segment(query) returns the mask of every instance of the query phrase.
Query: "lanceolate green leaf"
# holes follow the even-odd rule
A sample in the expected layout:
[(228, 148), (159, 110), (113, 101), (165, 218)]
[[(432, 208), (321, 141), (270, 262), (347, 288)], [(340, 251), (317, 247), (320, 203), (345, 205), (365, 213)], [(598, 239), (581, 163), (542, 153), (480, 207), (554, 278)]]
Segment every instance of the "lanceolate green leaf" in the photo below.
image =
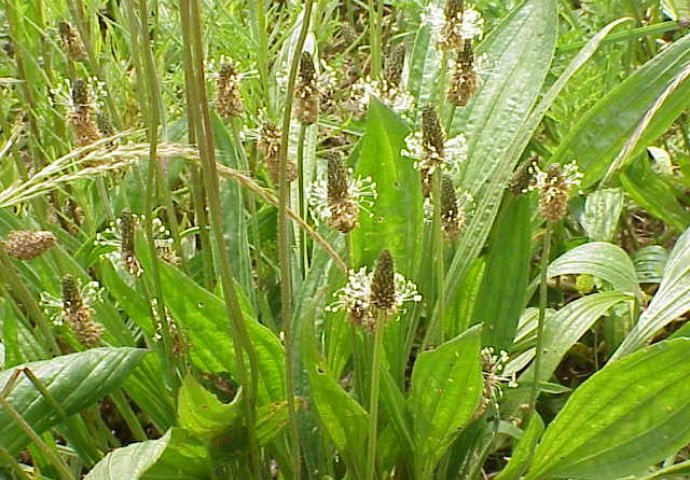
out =
[[(54, 400), (59, 403), (67, 415), (74, 415), (120, 386), (126, 377), (135, 367), (147, 352), (146, 350), (130, 348), (97, 348), (44, 361), (33, 362), (16, 367), (30, 369), (48, 391)], [(39, 435), (58, 423), (58, 418), (50, 403), (41, 394), (23, 373), (7, 397), (10, 404)], [(16, 454), (30, 441), (3, 408), (0, 408), (0, 445), (11, 453)], [(16, 369), (12, 369), (0, 373), (0, 391), (4, 388)]]
[(614, 359), (628, 354), (640, 347), (658, 331), (672, 321), (690, 310), (690, 230), (686, 230), (677, 241), (666, 266), (663, 277), (657, 292), (647, 308), (640, 316), (635, 327), (614, 354)]
[(500, 473), (496, 476), (496, 480), (518, 480), (528, 467), (538, 441), (544, 430), (544, 422), (536, 411), (531, 418), (527, 427), (517, 445), (514, 445), (512, 454), (508, 463)]
[[(531, 252), (531, 211), (529, 198), (523, 195), (517, 196), (510, 195), (505, 197), (494, 227), (486, 260), (486, 267), (481, 286), (474, 308), (474, 324), (483, 323), (482, 344), (494, 347), (498, 350), (507, 350), (513, 341), (520, 315), (524, 309), (524, 299), (528, 281)], [(502, 301), (493, 301), (497, 298)]]
[(116, 449), (110, 453), (94, 467), (84, 480), (119, 480), (124, 479), (133, 480), (137, 480), (143, 476), (159, 459), (163, 454), (171, 438), (171, 433), (169, 430), (164, 436), (156, 440), (151, 440), (132, 444), (125, 447)]
[(371, 214), (364, 211), (360, 214), (360, 226), (351, 233), (353, 265), (372, 265), (381, 250), (386, 248), (391, 251), (400, 271), (405, 275), (410, 276), (416, 263), (420, 241), (423, 221), (420, 177), (414, 166), (413, 160), (401, 158), (400, 151), (405, 146), (404, 139), (409, 130), (400, 118), (377, 99), (372, 98), (367, 114), (365, 134), (362, 140), (362, 145), (355, 172), (356, 176), (369, 177), (375, 182), (377, 195)]
[[(677, 76), (690, 60), (690, 36), (686, 36), (674, 43), (643, 66), (603, 98), (583, 116), (571, 132), (562, 142), (552, 158), (556, 161), (564, 162), (576, 159), (584, 173), (583, 186), (588, 187), (602, 178), (610, 164), (616, 157), (645, 114), (652, 106), (673, 78)], [(665, 131), (690, 102), (690, 82), (685, 82), (669, 96), (667, 100), (656, 113), (631, 155), (634, 156)]]
[(588, 196), (585, 205), (585, 210), (583, 214), (581, 223), (591, 241), (602, 241), (609, 242), (613, 240), (623, 207), (624, 200), (624, 196), (621, 189), (604, 189), (595, 191)]
[(569, 274), (588, 274), (602, 279), (608, 282), (616, 289), (625, 293), (629, 293), (641, 298), (642, 294), (639, 288), (634, 266), (626, 252), (616, 245), (604, 242), (591, 242), (570, 250), (551, 263), (548, 270), (548, 275), (552, 277)]
[[(491, 73), (486, 76), (479, 91), (464, 113), (456, 116), (455, 126), (468, 138), (469, 162), (461, 168), (461, 184), (474, 196), (477, 206), (460, 241), (447, 276), (446, 284), (447, 298), (452, 299), (461, 279), (482, 248), (498, 211), (505, 186), (532, 132), (524, 131), (526, 121), (541, 90), (542, 84), (550, 65), (556, 38), (557, 24), (555, 2), (551, 0), (528, 0), (507, 17), (478, 48), (478, 55), (484, 54), (493, 66)], [(512, 143), (524, 137), (524, 143), (518, 148), (510, 149)], [(537, 128), (538, 120), (532, 128)], [(540, 48), (533, 48), (536, 43)]]
[(409, 402), (409, 406), (414, 420), (415, 464), (420, 479), (427, 478), (461, 429), (469, 423), (480, 401), (483, 385), (480, 354), (481, 326), (476, 326), (433, 350), (421, 353), (417, 359), (413, 370)]
[[(482, 137), (482, 141), (477, 140), (470, 148), (469, 170), (473, 172), (464, 178), (471, 180), (471, 184), (467, 183), (477, 202), (477, 207), (461, 240), (448, 273), (446, 285), (447, 298), (451, 298), (460, 280), (483, 247), (484, 240), (488, 235), (499, 205), (497, 201), (501, 196), (513, 169), (543, 117), (568, 81), (593, 55), (605, 37), (624, 20), (619, 20), (606, 26), (586, 44), (562, 74), (545, 94), (528, 117), (524, 109), (529, 109), (538, 93), (549, 66), (556, 33), (556, 20), (555, 3), (544, 0), (533, 0), (527, 2), (504, 21), (479, 48), (488, 58), (496, 59), (496, 72), (488, 76), (477, 97), (471, 104), (473, 109), (482, 108), (486, 110), (482, 116), (487, 120), (470, 126), (466, 133), (474, 137)], [(505, 126), (522, 125), (517, 132)], [(542, 47), (533, 50), (531, 41), (537, 43)], [(459, 116), (460, 124), (467, 119)], [(488, 98), (478, 102), (485, 94)]]
[(674, 339), (649, 347), (608, 365), (593, 376), (575, 391), (546, 431), (535, 453), (535, 459), (526, 480), (557, 478), (600, 479), (617, 479), (633, 475), (675, 453), (690, 441), (690, 406), (687, 401), (690, 391), (690, 363), (686, 361), (690, 353), (690, 339)]

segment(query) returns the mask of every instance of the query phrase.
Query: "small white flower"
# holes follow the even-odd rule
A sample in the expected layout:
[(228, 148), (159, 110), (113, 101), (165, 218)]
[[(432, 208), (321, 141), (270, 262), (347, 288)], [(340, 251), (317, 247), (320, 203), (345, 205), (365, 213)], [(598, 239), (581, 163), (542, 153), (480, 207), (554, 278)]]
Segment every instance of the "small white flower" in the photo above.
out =
[[(68, 313), (65, 309), (65, 304), (63, 299), (55, 296), (43, 290), (40, 295), (40, 304), (46, 315), (51, 321), (54, 326), (63, 326)], [(102, 298), (103, 289), (97, 281), (90, 281), (80, 287), (80, 295), (84, 306), (89, 308), (100, 302)]]
[(440, 164), (444, 170), (455, 171), (460, 164), (466, 161), (468, 157), (468, 152), (467, 143), (465, 137), (461, 134), (449, 139), (444, 142), (444, 151), (442, 156), (433, 149), (426, 148), (423, 141), (423, 135), (421, 131), (416, 131), (405, 137), (405, 146), (401, 151), (401, 155), (415, 160), (415, 164), (416, 168), (427, 168), (430, 176), (433, 172), (436, 165)]
[[(362, 210), (369, 212), (377, 196), (376, 185), (370, 177), (360, 178), (353, 178), (351, 169), (348, 172), (348, 186), (347, 197), (357, 205)], [(331, 218), (333, 213), (332, 206), (329, 202), (328, 195), (328, 183), (326, 179), (322, 179), (313, 183), (308, 196), (310, 204), (313, 210), (314, 217), (317, 222), (322, 221), (327, 223)]]
[(484, 20), (479, 12), (470, 8), (466, 8), (463, 12), (461, 21), (459, 25), (459, 30), (460, 36), (464, 39), (468, 39), (481, 38), (483, 31)]
[[(376, 313), (371, 301), (371, 289), (374, 272), (367, 272), (367, 267), (362, 267), (358, 271), (350, 270), (348, 279), (344, 287), (335, 292), (337, 300), (325, 308), (328, 312), (344, 310), (352, 323), (368, 328), (372, 327), (375, 320)], [(399, 311), (405, 302), (420, 302), (423, 298), (418, 292), (415, 284), (396, 272), (394, 277), (395, 293), (395, 304), (392, 312)]]
[(454, 18), (447, 18), (444, 9), (435, 4), (431, 3), (425, 9), (422, 13), (420, 19), (422, 23), (428, 25), (431, 35), (434, 40), (437, 47), (444, 48), (451, 46), (453, 42), (450, 38), (469, 40), (482, 37), (484, 21), (480, 13), (472, 8), (466, 8)]
[(410, 110), (414, 104), (414, 98), (407, 92), (399, 88), (388, 85), (385, 81), (377, 81), (368, 78), (360, 80), (352, 86), (352, 96), (351, 100), (355, 103), (355, 110), (361, 113), (365, 111), (369, 104), (372, 96), (377, 98), (394, 111), (399, 114), (403, 114)]
[[(547, 193), (556, 186), (555, 183), (559, 181), (559, 177), (552, 175), (547, 171), (542, 170), (536, 163), (530, 167), (530, 172), (533, 177), (533, 183), (524, 191), (532, 191), (537, 190)], [(559, 176), (563, 178), (565, 186), (570, 190), (578, 188), (584, 175), (580, 171), (576, 161), (563, 165)]]

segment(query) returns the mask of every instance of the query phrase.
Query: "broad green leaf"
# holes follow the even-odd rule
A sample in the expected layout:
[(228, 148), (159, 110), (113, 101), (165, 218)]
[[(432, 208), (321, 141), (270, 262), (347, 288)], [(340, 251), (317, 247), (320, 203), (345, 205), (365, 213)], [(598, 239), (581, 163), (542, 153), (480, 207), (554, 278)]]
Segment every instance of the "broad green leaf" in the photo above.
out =
[[(169, 265), (159, 264), (160, 274), (165, 295), (166, 305), (177, 322), (184, 339), (190, 343), (190, 357), (196, 366), (207, 372), (213, 373), (230, 372), (234, 377), (236, 374), (235, 355), (226, 310), (223, 300), (204, 289), (186, 275)], [(241, 304), (250, 337), (257, 355), (259, 367), (259, 381), (258, 398), (259, 404), (284, 399), (284, 350), (278, 338), (267, 328), (257, 322), (249, 313), (250, 310), (244, 299)]]
[(417, 471), (422, 473), (420, 478), (425, 478), (433, 469), (446, 450), (464, 427), (470, 422), (482, 395), (483, 381), (480, 357), (481, 326), (476, 326), (433, 350), (420, 353), (413, 369), (410, 392), (408, 400), (414, 423), (415, 461)]
[[(499, 208), (505, 186), (529, 139), (562, 85), (555, 85), (556, 89), (545, 96), (532, 121), (528, 121), (551, 63), (556, 37), (557, 22), (555, 0), (527, 0), (516, 9), (478, 46), (477, 54), (486, 56), (493, 66), (491, 73), (486, 75), (474, 99), (455, 119), (453, 131), (463, 133), (468, 140), (469, 160), (461, 169), (461, 185), (474, 196), (476, 208), (458, 244), (446, 281), (446, 299), (453, 299), (460, 281), (483, 248)], [(561, 78), (567, 80), (567, 74)]]
[[(179, 426), (203, 441), (221, 442), (226, 450), (231, 450), (230, 445), (235, 445), (243, 449), (248, 443), (246, 436), (246, 425), (244, 419), (244, 412), (241, 402), (241, 390), (230, 404), (224, 404), (202, 386), (191, 376), (187, 376), (180, 390), (178, 406)], [(264, 445), (271, 441), (283, 428), (287, 422), (287, 401), (282, 401), (259, 406), (256, 412), (256, 433), (259, 444)]]
[[(554, 153), (553, 160), (559, 162), (566, 162), (576, 158), (584, 174), (583, 187), (589, 187), (603, 177), (611, 163), (617, 156), (645, 114), (650, 109), (673, 78), (678, 75), (690, 60), (690, 37), (686, 36), (671, 45), (648, 62), (605, 96), (581, 118)], [(690, 101), (690, 82), (685, 82), (668, 97), (643, 133), (636, 147), (631, 153), (633, 157), (640, 152), (667, 129), (680, 113), (684, 111)]]
[(548, 270), (549, 277), (572, 274), (588, 274), (602, 279), (608, 282), (616, 289), (625, 293), (629, 293), (641, 298), (642, 294), (639, 288), (633, 263), (625, 251), (616, 245), (604, 242), (591, 242), (570, 250), (551, 263)]
[(341, 455), (352, 472), (354, 478), (359, 478), (356, 472), (360, 470), (359, 475), (363, 474), (363, 467), (366, 449), (368, 425), (368, 414), (339, 384), (331, 375), (323, 363), (318, 360), (315, 352), (307, 344), (305, 351), (306, 374), (309, 384), (311, 405), (316, 412), (322, 426), (335, 447)]
[(666, 266), (662, 280), (654, 297), (646, 309), (640, 316), (637, 323), (632, 331), (614, 354), (613, 358), (621, 357), (630, 353), (644, 345), (658, 331), (672, 321), (686, 313), (690, 308), (690, 229), (685, 231), (677, 241)]
[(165, 450), (156, 463), (142, 476), (142, 480), (206, 480), (212, 477), (212, 464), (209, 454), (208, 446), (188, 432), (176, 427), (169, 430), (170, 438)]
[(641, 249), (634, 254), (633, 261), (635, 267), (637, 278), (640, 283), (660, 283), (663, 276), (664, 269), (668, 261), (669, 254), (663, 246), (653, 245)]
[(373, 265), (380, 251), (386, 248), (390, 250), (397, 263), (399, 271), (409, 277), (416, 264), (415, 260), (419, 254), (423, 218), (422, 209), (421, 182), (413, 160), (401, 157), (400, 151), (405, 146), (404, 139), (408, 132), (406, 125), (397, 115), (377, 99), (372, 98), (367, 114), (365, 133), (354, 176), (369, 177), (376, 183), (377, 198), (369, 213), (363, 211), (360, 215), (360, 226), (351, 233), (353, 265)]
[(189, 375), (183, 381), (179, 392), (178, 405), (178, 412), (179, 426), (201, 439), (210, 440), (213, 436), (222, 432), (225, 428), (241, 419), (243, 412), (239, 393), (231, 404), (224, 404), (195, 380), (193, 376)]
[[(0, 390), (4, 389), (17, 367), (30, 369), (42, 384), (46, 387), (52, 398), (60, 404), (68, 416), (73, 415), (92, 404), (118, 387), (146, 354), (146, 350), (130, 348), (98, 348), (62, 356), (49, 360), (28, 363), (0, 373)], [(36, 432), (40, 434), (59, 423), (57, 415), (47, 401), (25, 375), (19, 375), (19, 380), (6, 398), (12, 406)], [(16, 454), (30, 441), (4, 409), (0, 409), (0, 445), (11, 453)]]
[[(525, 295), (529, 278), (531, 252), (531, 211), (529, 198), (523, 195), (519, 196), (506, 195), (492, 232), (486, 259), (486, 266), (480, 290), (475, 303), (473, 324), (483, 324), (482, 335), (482, 345), (495, 347), (496, 351), (508, 349), (514, 338), (520, 316), (524, 309)], [(502, 301), (493, 301), (500, 297)]]
[(170, 440), (171, 434), (169, 430), (164, 436), (156, 440), (151, 440), (135, 443), (122, 448), (119, 448), (111, 452), (97, 464), (85, 478), (85, 480), (138, 480), (156, 463), (163, 454)]
[[(559, 364), (570, 348), (593, 326), (596, 321), (615, 305), (631, 300), (630, 296), (616, 291), (596, 293), (583, 297), (568, 304), (552, 315), (547, 315), (545, 320), (542, 343), (543, 347), (540, 368), (539, 384), (549, 380)], [(507, 390), (506, 395), (506, 411), (511, 411), (521, 403), (529, 400), (529, 392), (523, 388), (515, 391)], [(524, 380), (531, 384), (534, 380), (534, 365), (532, 364), (520, 377), (521, 384)]]
[(518, 443), (514, 447), (509, 462), (499, 474), (494, 478), (497, 480), (519, 480), (529, 466), (531, 460), (538, 441), (544, 430), (544, 422), (536, 411), (531, 418), (527, 427)]
[(417, 101), (417, 105), (426, 105), (432, 102), (439, 76), (439, 68), (442, 62), (442, 58), (435, 46), (433, 37), (429, 25), (421, 22), (416, 34), (410, 58), (409, 67), (409, 75), (407, 85), (407, 90)]
[(620, 176), (621, 185), (635, 202), (655, 217), (662, 220), (678, 231), (683, 231), (690, 222), (690, 215), (681, 205), (676, 198), (673, 189), (660, 177), (653, 171), (646, 158), (640, 157), (625, 170)]
[(622, 211), (624, 198), (623, 193), (620, 189), (606, 189), (593, 192), (587, 197), (585, 204), (585, 209), (581, 221), (582, 225), (591, 241), (611, 242), (616, 232), (620, 215)]
[(535, 453), (533, 465), (525, 480), (553, 478), (567, 478), (611, 480), (633, 475), (675, 453), (690, 441), (690, 406), (687, 401), (690, 391), (690, 364), (686, 361), (690, 353), (690, 339), (673, 339), (648, 347), (625, 358), (612, 362), (594, 375), (577, 389), (547, 429)]

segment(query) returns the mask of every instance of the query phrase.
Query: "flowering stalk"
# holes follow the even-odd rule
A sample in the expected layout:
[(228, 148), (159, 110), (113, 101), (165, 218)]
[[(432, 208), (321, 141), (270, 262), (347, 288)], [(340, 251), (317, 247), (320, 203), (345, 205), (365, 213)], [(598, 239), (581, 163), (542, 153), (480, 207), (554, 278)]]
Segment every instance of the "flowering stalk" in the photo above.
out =
[(369, 0), (368, 7), (369, 5), (370, 31), (371, 65), (371, 76), (374, 80), (378, 80), (381, 72), (381, 60), (382, 56), (381, 47), (381, 38), (383, 18), (383, 0)]
[(537, 334), (536, 347), (534, 363), (534, 375), (530, 405), (529, 415), (531, 416), (536, 410), (536, 405), (540, 390), (539, 379), (541, 371), (541, 364), (543, 349), (543, 336), (546, 306), (547, 302), (547, 286), (548, 274), (547, 276), (549, 262), (552, 227), (551, 222), (547, 222), (543, 240), (542, 255), (540, 266), (540, 281), (538, 313)]
[(287, 211), (289, 200), (288, 167), (288, 142), (296, 80), (300, 61), (300, 56), (296, 53), (303, 51), (312, 16), (313, 0), (305, 0), (301, 29), (296, 43), (289, 73), (283, 117), (282, 134), (279, 155), (279, 197), (278, 220), (278, 245), (281, 285), (281, 316), (286, 348), (286, 389), (288, 404), (288, 414), (290, 426), (291, 454), (293, 473), (294, 479), (301, 479), (301, 461), (299, 427), (293, 399), (295, 395), (294, 370), (297, 350), (293, 343), (292, 320), (292, 295), (290, 255), (290, 232)]

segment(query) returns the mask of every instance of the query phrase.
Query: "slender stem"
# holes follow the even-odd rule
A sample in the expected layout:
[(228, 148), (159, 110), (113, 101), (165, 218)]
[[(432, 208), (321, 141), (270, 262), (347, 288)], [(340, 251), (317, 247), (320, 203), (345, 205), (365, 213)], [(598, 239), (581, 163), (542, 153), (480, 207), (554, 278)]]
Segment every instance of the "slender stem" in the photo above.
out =
[(17, 477), (21, 480), (31, 480), (31, 478), (24, 470), (22, 466), (4, 447), (0, 446), (0, 463), (5, 465), (9, 465), (13, 470)]
[(59, 347), (51, 331), (49, 324), (38, 303), (15, 270), (5, 248), (4, 244), (0, 241), (0, 265), (2, 268), (2, 278), (14, 294), (19, 303), (23, 305), (28, 316), (38, 327), (42, 335), (37, 335), (37, 338), (42, 338), (48, 350), (54, 355), (59, 355), (60, 351)]
[(255, 26), (255, 35), (258, 41), (259, 53), (257, 58), (259, 73), (264, 101), (270, 114), (273, 110), (270, 100), (271, 96), (269, 90), (269, 67), (268, 60), (269, 58), (268, 33), (266, 29), (266, 17), (264, 4), (264, 0), (254, 0), (248, 2), (251, 10)]
[(383, 17), (383, 0), (368, 0), (370, 24), (369, 28), (370, 32), (371, 64), (371, 76), (373, 80), (377, 80), (379, 78), (382, 66), (381, 38)]
[(313, 0), (305, 0), (301, 28), (293, 54), (288, 80), (282, 127), (280, 151), (278, 228), (278, 245), (281, 281), (281, 314), (286, 346), (286, 382), (292, 453), (293, 471), (297, 480), (301, 479), (301, 460), (299, 436), (299, 427), (293, 400), (295, 395), (294, 372), (294, 365), (296, 361), (292, 337), (292, 292), (290, 266), (290, 232), (287, 211), (289, 200), (289, 185), (287, 180), (288, 154), (288, 142), (295, 85), (300, 58), (309, 29), (313, 5)]
[(153, 293), (156, 300), (156, 305), (152, 306), (163, 325), (162, 331), (164, 371), (168, 385), (176, 395), (178, 384), (174, 371), (175, 360), (172, 350), (172, 344), (165, 306), (165, 301), (160, 273), (153, 229), (154, 205), (156, 197), (156, 183), (162, 181), (157, 157), (158, 139), (158, 129), (160, 122), (160, 112), (159, 97), (157, 93), (158, 87), (153, 56), (150, 47), (148, 28), (149, 22), (148, 2), (139, 0), (139, 17), (140, 21), (137, 26), (138, 32), (131, 33), (140, 35), (141, 56), (144, 60), (142, 73), (145, 78), (148, 96), (146, 104), (148, 116), (149, 161), (147, 175), (145, 205), (146, 216), (144, 220), (148, 248), (151, 259), (151, 276), (154, 286)]
[[(180, 8), (184, 33), (185, 47), (190, 50), (188, 58), (192, 58), (194, 65), (194, 81), (186, 87), (196, 89), (197, 104), (187, 105), (193, 112), (199, 145), (210, 218), (211, 231), (215, 242), (224, 300), (235, 354), (235, 360), (238, 380), (245, 393), (242, 400), (245, 416), (250, 455), (252, 478), (261, 478), (260, 452), (256, 436), (255, 417), (255, 406), (259, 372), (257, 356), (249, 335), (246, 320), (241, 310), (227, 250), (223, 228), (223, 219), (220, 200), (219, 178), (215, 156), (214, 141), (205, 86), (200, 8), (197, 0), (180, 0)], [(249, 370), (245, 361), (245, 353), (249, 361)]]
[(374, 332), (374, 342), (372, 362), (371, 377), (370, 399), (369, 404), (369, 420), (367, 458), (365, 480), (372, 480), (375, 478), (376, 464), (377, 436), (379, 396), (381, 371), (383, 360), (383, 341), (386, 318), (384, 312), (379, 312)]
[(543, 241), (542, 256), (540, 264), (540, 277), (539, 308), (536, 347), (534, 363), (534, 376), (530, 406), (530, 417), (536, 410), (536, 405), (540, 390), (539, 386), (540, 382), (541, 364), (543, 345), (542, 346), (545, 316), (547, 301), (547, 290), (548, 270), (552, 229), (551, 223), (547, 221)]
[(41, 438), (26, 421), (3, 396), (0, 396), (0, 405), (7, 413), (11, 419), (26, 435), (37, 447), (46, 458), (51, 462), (51, 466), (55, 468), (59, 476), (63, 480), (74, 480), (74, 477), (67, 466), (63, 461)]
[[(297, 149), (298, 177), (298, 202), (300, 219), (301, 218), (306, 222), (305, 197), (304, 161), (304, 149), (306, 137), (307, 125), (302, 124), (300, 127)], [(308, 265), (308, 261), (306, 243), (306, 235), (304, 231), (300, 231), (299, 242), (301, 274), (303, 279), (306, 277)]]

